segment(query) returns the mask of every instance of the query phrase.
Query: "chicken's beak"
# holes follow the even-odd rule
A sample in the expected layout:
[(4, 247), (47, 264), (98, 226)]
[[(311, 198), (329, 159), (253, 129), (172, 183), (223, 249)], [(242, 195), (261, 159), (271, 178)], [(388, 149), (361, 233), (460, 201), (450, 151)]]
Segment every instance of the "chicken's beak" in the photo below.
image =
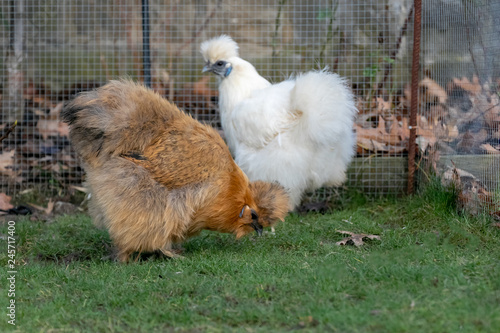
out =
[(208, 61), (204, 67), (203, 66), (202, 73), (208, 72), (212, 72), (213, 70), (213, 69), (210, 63)]
[(251, 225), (259, 236), (261, 236), (263, 232), (263, 226), (260, 224), (255, 220), (253, 221), (252, 221)]

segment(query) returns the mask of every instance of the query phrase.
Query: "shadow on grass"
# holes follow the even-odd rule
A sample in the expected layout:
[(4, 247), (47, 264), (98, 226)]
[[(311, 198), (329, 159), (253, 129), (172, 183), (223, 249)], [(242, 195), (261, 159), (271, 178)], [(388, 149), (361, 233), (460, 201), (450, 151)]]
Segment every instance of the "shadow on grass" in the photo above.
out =
[[(91, 261), (116, 261), (116, 250), (107, 231), (96, 228), (88, 215), (79, 214), (71, 216), (61, 216), (49, 223), (25, 219), (18, 222), (20, 253), (30, 261), (34, 261), (64, 265), (76, 262)], [(204, 255), (209, 252), (214, 255), (243, 252), (247, 244), (258, 244), (261, 238), (252, 235), (241, 240), (236, 240), (233, 235), (219, 234), (206, 231), (188, 240), (181, 245), (175, 245), (174, 248), (180, 250), (182, 256), (188, 257)], [(158, 251), (147, 253), (133, 253), (130, 258), (130, 263), (149, 261), (165, 261), (172, 260)]]

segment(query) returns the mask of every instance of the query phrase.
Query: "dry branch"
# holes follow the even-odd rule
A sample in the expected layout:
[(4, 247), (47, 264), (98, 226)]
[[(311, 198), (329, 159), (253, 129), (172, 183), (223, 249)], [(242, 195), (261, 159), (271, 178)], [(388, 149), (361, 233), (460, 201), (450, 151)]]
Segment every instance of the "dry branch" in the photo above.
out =
[(14, 129), (17, 125), (17, 119), (5, 132), (0, 138), (0, 143), (9, 136), (11, 132), (13, 132)]

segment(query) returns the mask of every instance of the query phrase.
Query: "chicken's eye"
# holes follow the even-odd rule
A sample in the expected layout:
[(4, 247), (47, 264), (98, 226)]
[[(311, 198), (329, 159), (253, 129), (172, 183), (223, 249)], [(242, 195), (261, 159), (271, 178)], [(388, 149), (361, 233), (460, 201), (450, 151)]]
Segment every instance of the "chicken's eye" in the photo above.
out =
[(258, 218), (258, 217), (257, 213), (253, 210), (251, 212), (251, 216), (252, 220), (257, 220)]
[(223, 61), (219, 61), (215, 64), (218, 66), (223, 66), (224, 62)]

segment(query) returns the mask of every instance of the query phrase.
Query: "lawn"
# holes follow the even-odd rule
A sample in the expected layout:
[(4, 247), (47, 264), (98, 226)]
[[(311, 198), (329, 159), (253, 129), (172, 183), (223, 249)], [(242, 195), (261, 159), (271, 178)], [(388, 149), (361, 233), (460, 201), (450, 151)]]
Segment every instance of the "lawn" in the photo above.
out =
[[(96, 229), (86, 215), (62, 216), (50, 223), (19, 219), (15, 225), (17, 271), (15, 285), (16, 327), (8, 324), (7, 312), (9, 283), (6, 279), (8, 256), (4, 245), (0, 258), (3, 270), (0, 288), (3, 312), (0, 331), (39, 332), (284, 332), (298, 330), (309, 332), (497, 332), (500, 326), (500, 231), (488, 217), (469, 217), (455, 212), (453, 192), (434, 186), (417, 196), (395, 200), (383, 199), (368, 202), (359, 196), (326, 214), (290, 215), (285, 222), (277, 226), (275, 235), (252, 236), (236, 241), (233, 236), (206, 232), (184, 243), (184, 259), (168, 259), (157, 255), (143, 256), (136, 262), (121, 264), (109, 259), (112, 248), (107, 232)], [(361, 247), (335, 245), (344, 237), (337, 230), (379, 235), (381, 240), (369, 240)], [(8, 238), (8, 224), (3, 224), (0, 229), (2, 240)]]

